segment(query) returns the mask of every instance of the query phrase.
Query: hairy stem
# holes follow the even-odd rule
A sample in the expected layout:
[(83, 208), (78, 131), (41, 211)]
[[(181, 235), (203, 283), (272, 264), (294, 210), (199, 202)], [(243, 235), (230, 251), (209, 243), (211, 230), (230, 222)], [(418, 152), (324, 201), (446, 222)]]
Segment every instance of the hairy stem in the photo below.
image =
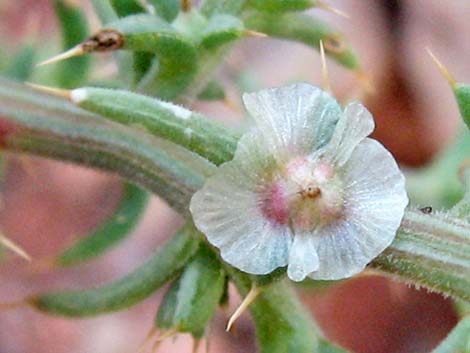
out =
[(409, 210), (405, 215), (396, 238), (390, 247), (372, 262), (371, 266), (415, 285), (421, 285), (425, 287), (459, 299), (470, 301), (470, 224), (443, 213), (431, 215), (425, 214), (418, 210)]

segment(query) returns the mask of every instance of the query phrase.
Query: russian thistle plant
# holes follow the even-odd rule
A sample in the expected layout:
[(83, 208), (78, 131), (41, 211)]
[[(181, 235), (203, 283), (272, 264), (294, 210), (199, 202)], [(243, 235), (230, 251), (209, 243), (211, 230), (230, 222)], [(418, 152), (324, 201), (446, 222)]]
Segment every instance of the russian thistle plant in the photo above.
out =
[[(201, 340), (216, 309), (228, 301), (228, 283), (233, 283), (245, 299), (228, 324), (228, 328), (247, 306), (256, 326), (259, 351), (273, 353), (344, 351), (325, 340), (311, 317), (306, 314), (292, 287), (292, 281), (346, 279), (367, 268), (454, 298), (465, 314), (470, 295), (470, 234), (468, 193), (450, 211), (440, 212), (408, 205), (405, 180), (391, 154), (378, 142), (367, 137), (374, 128), (373, 117), (358, 101), (343, 108), (330, 93), (303, 82), (244, 95), (244, 102), (256, 125), (242, 135), (189, 109), (195, 99), (222, 100), (225, 96), (224, 88), (213, 76), (232, 48), (248, 36), (269, 36), (299, 42), (316, 49), (320, 47), (343, 67), (364, 76), (356, 55), (342, 35), (316, 18), (301, 12), (311, 7), (330, 8), (317, 0), (205, 0), (197, 7), (189, 1), (163, 0), (96, 0), (92, 2), (103, 27), (90, 36), (81, 9), (65, 1), (57, 0), (55, 4), (67, 51), (43, 63), (56, 65), (50, 80), (59, 88), (25, 85), (5, 79), (0, 80), (0, 113), (5, 117), (0, 135), (3, 149), (74, 162), (115, 173), (126, 179), (124, 195), (114, 215), (91, 234), (50, 261), (54, 267), (71, 266), (101, 255), (129, 235), (144, 210), (149, 192), (159, 196), (186, 219), (185, 225), (144, 264), (117, 281), (94, 288), (35, 294), (21, 301), (46, 313), (70, 317), (87, 317), (129, 308), (171, 281), (148, 338), (159, 340), (184, 331)], [(119, 73), (103, 83), (89, 80), (90, 56), (112, 51)], [(468, 351), (469, 331), (466, 316), (435, 352)], [(34, 60), (29, 46), (4, 73), (21, 81), (27, 80)], [(458, 83), (446, 72), (465, 121), (469, 122), (469, 86)], [(461, 175), (465, 187), (469, 186), (469, 171), (463, 165)], [(21, 251), (4, 236), (0, 241), (14, 250)]]

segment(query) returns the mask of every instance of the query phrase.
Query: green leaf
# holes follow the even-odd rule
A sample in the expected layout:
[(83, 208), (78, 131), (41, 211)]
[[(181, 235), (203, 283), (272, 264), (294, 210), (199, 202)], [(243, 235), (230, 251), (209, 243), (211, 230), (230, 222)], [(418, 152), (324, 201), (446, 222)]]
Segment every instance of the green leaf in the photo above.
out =
[(175, 329), (179, 332), (191, 333), (195, 338), (200, 338), (204, 335), (206, 328), (216, 309), (219, 303), (223, 293), (225, 282), (225, 274), (221, 267), (220, 263), (212, 250), (206, 244), (201, 244), (199, 250), (185, 268), (180, 278), (176, 280), (170, 288), (165, 297), (158, 312), (155, 324), (157, 328), (168, 329)]
[(121, 201), (114, 214), (95, 231), (88, 236), (80, 240), (70, 248), (65, 251), (54, 262), (60, 266), (71, 266), (81, 262), (89, 260), (100, 255), (116, 245), (130, 235), (132, 231), (137, 224), (146, 209), (148, 198), (147, 192), (136, 186), (130, 183), (125, 183)]
[[(85, 40), (89, 36), (87, 20), (85, 16), (79, 7), (68, 1), (62, 0), (54, 0), (54, 6), (62, 31), (62, 47), (66, 50)], [(58, 82), (61, 87), (75, 87), (86, 82), (87, 77), (90, 67), (90, 57), (86, 56), (81, 56), (68, 59), (57, 64), (57, 78)]]
[(0, 137), (3, 147), (8, 150), (28, 152), (51, 158), (66, 160), (114, 172), (140, 185), (165, 199), (171, 207), (184, 214), (188, 212), (188, 205), (192, 193), (202, 186), (205, 179), (204, 175), (210, 175), (214, 170), (213, 165), (182, 148), (169, 142), (158, 139), (136, 129), (129, 129), (86, 112), (72, 105), (65, 100), (35, 91), (18, 84), (0, 80), (0, 113), (18, 125), (6, 130)]
[(196, 49), (192, 43), (167, 23), (155, 16), (144, 14), (139, 14), (126, 17), (110, 24), (107, 27), (118, 31), (124, 35), (124, 44), (123, 49), (135, 51), (143, 51), (155, 54), (158, 58), (159, 68), (154, 78), (145, 80), (139, 83), (138, 89), (166, 100), (170, 100), (183, 93), (192, 80), (196, 72), (198, 63)]
[(470, 317), (468, 316), (460, 321), (457, 325), (450, 333), (431, 353), (470, 353)]
[(122, 90), (117, 90), (85, 87), (72, 91), (71, 100), (80, 107), (126, 125), (138, 127), (156, 136), (169, 140), (190, 150), (218, 165), (227, 160), (231, 159), (237, 143), (237, 136), (230, 133), (220, 125), (198, 114), (176, 105), (141, 95)]
[(121, 279), (103, 286), (89, 289), (46, 293), (33, 296), (26, 301), (38, 310), (52, 314), (70, 317), (87, 317), (120, 310), (127, 308), (145, 299), (177, 274), (197, 250), (200, 241), (195, 235), (194, 226), (189, 222), (162, 247), (156, 251), (146, 263)]
[(272, 37), (290, 40), (302, 43), (318, 50), (321, 39), (324, 45), (326, 54), (348, 69), (359, 70), (359, 62), (356, 54), (349, 45), (341, 34), (313, 16), (299, 13), (275, 14), (252, 12), (245, 17), (245, 26), (250, 29), (264, 33)]

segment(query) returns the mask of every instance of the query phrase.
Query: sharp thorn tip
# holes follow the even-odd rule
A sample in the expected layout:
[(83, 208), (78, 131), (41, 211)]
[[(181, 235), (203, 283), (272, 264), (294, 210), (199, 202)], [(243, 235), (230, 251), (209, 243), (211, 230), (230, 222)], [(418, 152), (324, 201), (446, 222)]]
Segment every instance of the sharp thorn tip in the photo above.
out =
[(83, 55), (86, 53), (82, 46), (78, 45), (66, 51), (41, 62), (36, 65), (37, 67), (46, 65), (61, 61), (72, 57)]
[(456, 85), (458, 83), (457, 82), (453, 76), (452, 76), (448, 70), (437, 57), (431, 50), (429, 47), (425, 47), (425, 49), (431, 58), (438, 69), (444, 77), (452, 87)]
[(29, 82), (25, 82), (26, 85), (34, 89), (47, 93), (57, 96), (62, 97), (69, 99), (70, 99), (71, 91), (69, 90), (51, 87), (32, 83)]
[(32, 257), (22, 248), (11, 240), (5, 236), (0, 234), (0, 243), (1, 245), (15, 253), (22, 258), (27, 261), (30, 262), (32, 261)]
[(325, 52), (323, 42), (321, 39), (319, 44), (320, 48), (321, 61), (322, 67), (322, 73), (323, 87), (325, 91), (330, 92), (331, 92), (331, 87), (328, 70), (327, 68)]
[(242, 302), (229, 319), (229, 320), (226, 327), (226, 332), (229, 332), (235, 322), (258, 296), (261, 292), (261, 290), (259, 287), (253, 286), (246, 296), (243, 300)]

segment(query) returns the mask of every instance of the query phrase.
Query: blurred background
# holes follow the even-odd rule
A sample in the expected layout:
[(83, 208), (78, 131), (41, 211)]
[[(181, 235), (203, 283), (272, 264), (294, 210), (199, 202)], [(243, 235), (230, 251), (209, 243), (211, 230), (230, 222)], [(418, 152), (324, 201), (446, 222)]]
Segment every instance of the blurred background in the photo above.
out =
[[(350, 14), (349, 19), (316, 10), (312, 11), (343, 32), (358, 52), (365, 70), (374, 81), (375, 93), (366, 95), (362, 92), (355, 76), (333, 62), (328, 60), (332, 90), (341, 99), (360, 98), (373, 113), (377, 127), (374, 135), (394, 154), (405, 170), (426, 166), (452, 146), (461, 130), (458, 111), (450, 89), (423, 49), (429, 46), (460, 81), (470, 82), (470, 2), (466, 0), (327, 0), (330, 4)], [(1, 230), (23, 247), (36, 259), (57, 253), (75, 239), (88, 233), (110, 214), (120, 198), (121, 184), (117, 177), (71, 165), (30, 157), (6, 155), (0, 218)], [(320, 291), (299, 286), (299, 293), (329, 338), (353, 352), (364, 353), (429, 352), (455, 325), (457, 318), (451, 302), (440, 296), (374, 275), (364, 275)], [(0, 313), (0, 353), (107, 353), (135, 352), (151, 325), (162, 294), (161, 292), (127, 311), (85, 320), (71, 320), (44, 315), (25, 308)], [(12, 301), (41, 290), (56, 288), (85, 288), (118, 278), (138, 265), (181, 224), (181, 218), (155, 197), (151, 202), (143, 219), (131, 238), (99, 259), (76, 268), (52, 272), (39, 272), (20, 260), (10, 256), (0, 267), (0, 302)], [(252, 88), (280, 85), (295, 79), (321, 85), (320, 59), (318, 53), (298, 44), (263, 38), (252, 38), (239, 45), (217, 75), (229, 86), (230, 106), (222, 103), (197, 103), (193, 108), (233, 126), (240, 126), (244, 114), (235, 82)], [(57, 52), (59, 45), (56, 20), (49, 0), (0, 0), (0, 54), (9, 57), (28, 41), (46, 48), (45, 56)], [(255, 352), (253, 328), (246, 313), (239, 321), (235, 333), (224, 333), (228, 312), (219, 312), (213, 320), (210, 338), (210, 352)], [(159, 352), (191, 352), (191, 338), (183, 336), (164, 342)], [(432, 197), (434, 189), (431, 182), (427, 195), (417, 195), (415, 200), (437, 208), (446, 206), (446, 202)], [(105, 60), (97, 66), (98, 76), (113, 69)], [(232, 291), (230, 312), (239, 304), (239, 297)], [(90, 25), (97, 30), (98, 21), (90, 14)], [(91, 6), (84, 0), (80, 2), (88, 12)], [(441, 179), (433, 182), (439, 187), (446, 181)]]

